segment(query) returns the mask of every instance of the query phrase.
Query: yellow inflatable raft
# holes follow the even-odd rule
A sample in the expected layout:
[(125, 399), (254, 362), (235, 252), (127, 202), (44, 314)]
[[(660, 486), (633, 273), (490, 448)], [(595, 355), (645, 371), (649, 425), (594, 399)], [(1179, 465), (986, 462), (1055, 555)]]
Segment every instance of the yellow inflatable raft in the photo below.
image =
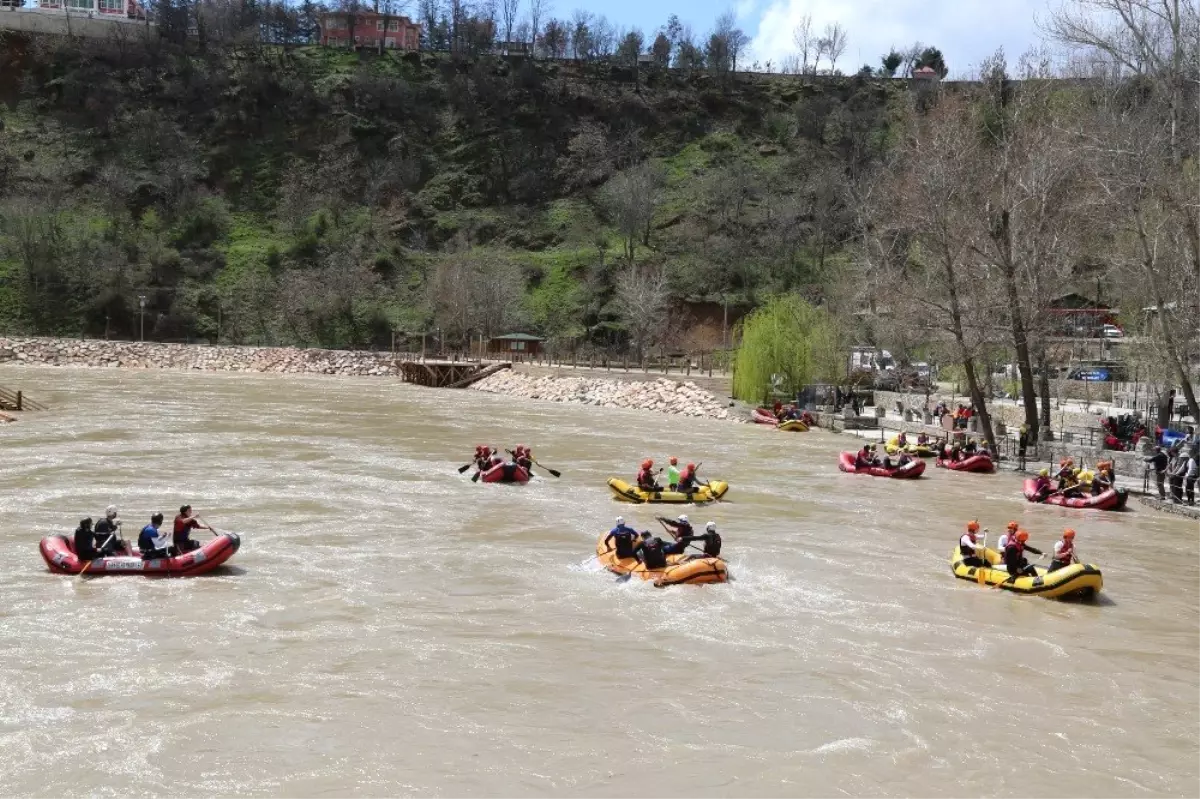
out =
[[(1076, 563), (1050, 573), (1045, 567), (1036, 566), (1037, 577), (1022, 577), (1012, 580), (1003, 565), (1001, 555), (993, 549), (985, 549), (985, 558), (991, 566), (982, 567), (983, 581), (989, 585), (1001, 584), (1002, 589), (1024, 594), (1036, 595), (1048, 598), (1081, 597), (1092, 597), (1103, 588), (1102, 572), (1096, 565)], [(961, 550), (956, 546), (951, 554), (950, 564), (955, 576), (961, 579), (977, 582), (979, 569), (964, 564)]]
[(617, 558), (615, 550), (604, 545), (606, 534), (600, 536), (597, 543), (597, 558), (602, 565), (611, 572), (622, 575), (629, 574), (639, 577), (644, 580), (653, 580), (654, 587), (662, 587), (685, 584), (723, 583), (728, 581), (729, 577), (725, 560), (699, 555), (673, 555), (667, 556), (668, 565), (661, 569), (648, 569), (640, 562), (634, 558)]
[[(926, 445), (920, 445), (913, 443), (909, 443), (902, 449), (909, 454), (921, 457), (934, 457), (937, 453), (933, 447)], [(894, 437), (886, 442), (885, 449), (887, 453), (893, 455), (898, 454), (901, 450), (898, 444), (898, 437)]]
[(725, 481), (713, 480), (706, 486), (702, 486), (696, 491), (692, 493), (665, 490), (657, 492), (646, 492), (618, 478), (610, 478), (608, 484), (617, 499), (630, 502), (641, 503), (706, 503), (719, 499), (724, 496), (728, 489), (728, 485)]
[(799, 420), (789, 420), (781, 422), (777, 425), (777, 429), (783, 431), (805, 432), (809, 430), (809, 427), (803, 422)]

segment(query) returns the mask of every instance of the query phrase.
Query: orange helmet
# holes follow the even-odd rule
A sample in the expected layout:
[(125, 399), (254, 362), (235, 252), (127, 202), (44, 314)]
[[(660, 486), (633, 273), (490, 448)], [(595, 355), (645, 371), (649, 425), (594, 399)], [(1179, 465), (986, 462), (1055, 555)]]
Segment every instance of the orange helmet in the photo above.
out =
[(672, 455), (669, 459), (669, 463), (672, 465), (677, 465), (678, 461), (677, 457), (673, 456)]
[(1063, 536), (1066, 539), (1073, 539), (1077, 532), (1070, 528), (1066, 528), (1064, 531)]
[(642, 462), (641, 467), (644, 469), (649, 469), (653, 467), (653, 462), (651, 459), (647, 459)]
[(1029, 536), (1028, 532), (1024, 530), (1020, 530), (1016, 535), (1017, 541), (1023, 543), (1028, 540)]
[(1007, 530), (1010, 532), (1016, 532), (1019, 526), (1017, 522), (1013, 521), (1009, 521), (1007, 524)]
[(695, 471), (696, 467), (694, 463), (688, 463), (685, 468), (689, 471)]
[(977, 520), (972, 520), (967, 523), (967, 531), (973, 533), (978, 532), (980, 528), (979, 524)]

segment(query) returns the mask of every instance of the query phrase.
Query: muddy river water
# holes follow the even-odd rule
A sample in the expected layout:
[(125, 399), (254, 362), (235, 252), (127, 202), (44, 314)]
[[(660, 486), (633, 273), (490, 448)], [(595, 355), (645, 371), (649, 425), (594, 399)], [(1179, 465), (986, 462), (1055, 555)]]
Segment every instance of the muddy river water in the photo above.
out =
[[(1200, 604), (1197, 524), (1141, 509), (1112, 513), (1029, 506), (1014, 475), (979, 476), (932, 469), (912, 483), (840, 474), (835, 454), (853, 441), (830, 433), (785, 434), (764, 428), (460, 392), (435, 392), (379, 380), (6, 367), (0, 379), (53, 407), (0, 430), (0, 795), (575, 796), (1195, 796), (1200, 790)], [(727, 503), (688, 510), (693, 520), (718, 522), (735, 583), (658, 589), (638, 581), (620, 585), (589, 561), (597, 536), (620, 513), (643, 529), (663, 510), (614, 503), (604, 479), (670, 454), (704, 462), (703, 473), (731, 481)], [(73, 578), (48, 574), (36, 548), (41, 535), (69, 531), (114, 501), (135, 531), (156, 509), (170, 516), (188, 501), (212, 524), (242, 533), (243, 547), (226, 569), (197, 579)], [(995, 531), (1016, 518), (1047, 549), (1066, 523), (1076, 528), (1079, 554), (1105, 570), (1103, 597), (1087, 605), (1016, 596), (953, 579), (946, 560), (964, 522), (973, 516)], [(565, 473), (520, 487), (473, 484), (455, 470), (479, 442), (532, 445), (538, 460)]]

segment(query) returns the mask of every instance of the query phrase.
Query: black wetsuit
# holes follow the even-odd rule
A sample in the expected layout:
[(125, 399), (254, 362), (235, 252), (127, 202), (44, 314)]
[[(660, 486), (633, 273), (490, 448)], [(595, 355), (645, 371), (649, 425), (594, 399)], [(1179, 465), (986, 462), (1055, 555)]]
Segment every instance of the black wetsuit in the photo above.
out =
[(95, 545), (102, 554), (106, 556), (123, 552), (123, 547), (118, 538), (118, 527), (107, 519), (103, 519), (94, 526), (95, 540)]
[(1036, 569), (1023, 557), (1023, 550), (1027, 550), (1036, 554), (1043, 554), (1040, 550), (1027, 545), (1022, 548), (1018, 543), (1009, 543), (1004, 552), (1004, 559), (1007, 570), (1012, 578), (1020, 576), (1036, 576)]
[(606, 537), (604, 542), (607, 547), (612, 540), (615, 544), (616, 556), (619, 558), (626, 558), (635, 557), (635, 540), (637, 533), (634, 528), (614, 528)]
[(642, 540), (634, 551), (644, 565), (649, 569), (657, 569), (664, 568), (667, 564), (665, 548), (662, 540), (657, 537), (651, 537)]
[(81, 560), (93, 560), (101, 556), (95, 547), (95, 534), (91, 527), (85, 527), (81, 526), (74, 532), (74, 547), (76, 556)]

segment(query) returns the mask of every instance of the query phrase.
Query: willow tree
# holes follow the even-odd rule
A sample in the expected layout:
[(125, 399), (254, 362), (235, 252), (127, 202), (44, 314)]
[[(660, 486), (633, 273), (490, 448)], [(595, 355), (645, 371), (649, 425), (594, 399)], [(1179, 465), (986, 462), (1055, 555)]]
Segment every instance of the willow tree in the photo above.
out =
[(733, 395), (742, 401), (758, 402), (770, 391), (775, 376), (778, 380), (780, 389), (792, 394), (814, 379), (833, 378), (840, 372), (841, 359), (836, 325), (827, 312), (813, 306), (797, 295), (791, 294), (774, 297), (740, 322), (741, 343), (734, 358)]

